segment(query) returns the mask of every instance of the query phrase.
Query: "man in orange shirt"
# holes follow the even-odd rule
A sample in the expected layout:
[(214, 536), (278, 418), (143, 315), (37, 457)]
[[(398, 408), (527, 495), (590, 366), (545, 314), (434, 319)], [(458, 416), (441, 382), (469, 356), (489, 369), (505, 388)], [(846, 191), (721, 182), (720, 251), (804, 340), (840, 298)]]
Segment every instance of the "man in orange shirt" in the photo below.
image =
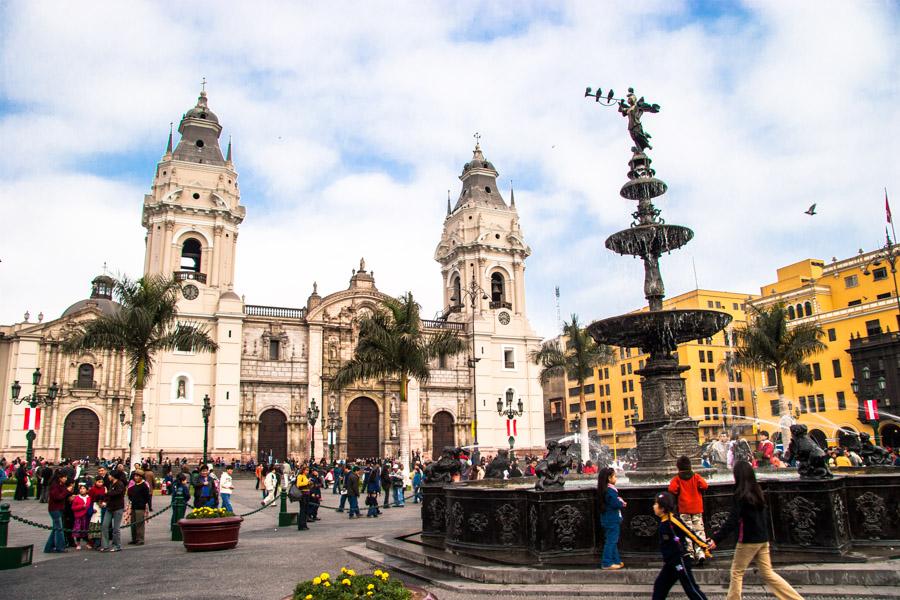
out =
[[(690, 458), (686, 456), (680, 456), (676, 462), (678, 473), (671, 481), (667, 490), (677, 498), (678, 510), (681, 520), (701, 538), (706, 539), (703, 518), (703, 501), (702, 492), (708, 488), (708, 484), (702, 476), (693, 472)], [(692, 543), (691, 539), (685, 539), (686, 551), (694, 557), (698, 565), (702, 565), (706, 559), (702, 548)]]

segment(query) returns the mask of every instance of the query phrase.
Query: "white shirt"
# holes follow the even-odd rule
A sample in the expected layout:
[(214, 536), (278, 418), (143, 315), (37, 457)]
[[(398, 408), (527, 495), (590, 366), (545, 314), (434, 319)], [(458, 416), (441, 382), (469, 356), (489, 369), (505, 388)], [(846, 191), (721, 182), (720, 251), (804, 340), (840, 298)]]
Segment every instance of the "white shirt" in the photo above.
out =
[(220, 482), (220, 489), (221, 493), (228, 494), (233, 494), (233, 485), (232, 476), (226, 472), (221, 473)]

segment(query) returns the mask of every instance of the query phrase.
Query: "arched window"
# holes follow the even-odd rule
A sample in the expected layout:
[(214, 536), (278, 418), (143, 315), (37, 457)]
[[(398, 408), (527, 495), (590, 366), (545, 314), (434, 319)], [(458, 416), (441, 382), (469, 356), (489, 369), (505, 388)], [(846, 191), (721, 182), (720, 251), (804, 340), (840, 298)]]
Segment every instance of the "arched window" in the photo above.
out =
[(805, 312), (807, 316), (809, 316), (813, 314), (813, 312), (811, 302), (807, 301), (804, 304)]
[(503, 275), (495, 272), (491, 276), (491, 303), (499, 303), (505, 301), (505, 283)]
[(455, 275), (452, 280), (451, 285), (452, 295), (450, 299), (451, 306), (458, 306), (462, 305), (461, 282), (459, 275)]
[(78, 369), (78, 378), (75, 386), (80, 389), (91, 389), (94, 385), (94, 367), (90, 364), (81, 364)]
[(797, 304), (796, 307), (797, 318), (801, 318), (804, 316), (804, 312), (802, 304)]
[(183, 271), (201, 272), (201, 255), (202, 247), (199, 241), (194, 238), (188, 238), (183, 244), (182, 248), (181, 261), (180, 266)]
[(788, 316), (788, 318), (792, 320), (795, 319), (796, 315), (795, 311), (793, 306), (789, 306), (787, 310)]

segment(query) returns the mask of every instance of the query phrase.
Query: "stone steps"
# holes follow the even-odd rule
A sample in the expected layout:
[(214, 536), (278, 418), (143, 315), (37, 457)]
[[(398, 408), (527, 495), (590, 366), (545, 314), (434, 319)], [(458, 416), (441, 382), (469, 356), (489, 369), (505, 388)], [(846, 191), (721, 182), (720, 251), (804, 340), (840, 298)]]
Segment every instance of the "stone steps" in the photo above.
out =
[[(514, 587), (516, 593), (531, 596), (557, 595), (562, 589), (570, 596), (602, 595), (625, 598), (650, 596), (659, 565), (647, 564), (644, 568), (636, 567), (615, 571), (605, 571), (595, 568), (538, 568), (501, 565), (420, 545), (403, 538), (368, 538), (366, 543), (345, 548), (347, 552), (359, 559), (424, 580), (440, 588), (475, 594), (492, 594), (507, 593)], [(900, 561), (890, 560), (869, 563), (846, 565), (831, 564), (779, 567), (779, 573), (792, 583), (805, 598), (819, 598), (825, 600), (852, 598), (884, 599), (900, 597)], [(719, 566), (694, 570), (696, 578), (710, 598), (723, 597), (727, 590), (730, 560)], [(757, 576), (752, 569), (745, 577), (745, 598), (768, 597)]]

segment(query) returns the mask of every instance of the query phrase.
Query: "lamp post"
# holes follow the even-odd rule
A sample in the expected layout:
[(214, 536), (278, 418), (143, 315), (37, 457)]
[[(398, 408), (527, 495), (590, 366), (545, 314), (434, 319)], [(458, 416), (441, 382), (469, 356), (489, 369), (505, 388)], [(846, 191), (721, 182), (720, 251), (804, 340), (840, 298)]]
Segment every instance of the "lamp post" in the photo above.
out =
[[(46, 395), (42, 395), (38, 393), (38, 388), (42, 375), (39, 368), (36, 368), (33, 374), (33, 385), (34, 389), (32, 394), (20, 398), (20, 394), (22, 387), (17, 379), (11, 386), (11, 393), (13, 404), (27, 403), (31, 411), (35, 411), (40, 405), (51, 407), (59, 392), (59, 387), (55, 381), (48, 389)], [(27, 447), (26, 448), (26, 460), (30, 464), (33, 457), (33, 442), (36, 437), (35, 429), (29, 428), (26, 434)], [(27, 419), (28, 424), (37, 423), (38, 419), (36, 415), (31, 419)]]
[[(119, 413), (119, 420), (120, 424), (123, 428), (128, 427), (129, 429), (133, 421), (133, 414), (131, 419), (126, 420), (126, 415), (123, 407)], [(146, 422), (146, 414), (142, 411), (141, 419), (142, 425)]]
[(457, 303), (461, 303), (464, 297), (469, 300), (471, 312), (471, 330), (472, 340), (471, 357), (468, 362), (468, 366), (472, 369), (473, 415), (473, 444), (474, 444), (473, 463), (479, 459), (478, 436), (477, 397), (476, 372), (476, 366), (479, 359), (476, 355), (475, 322), (475, 310), (479, 297), (483, 300), (487, 300), (488, 296), (484, 290), (477, 282), (475, 276), (474, 266), (471, 270), (470, 282), (467, 287), (458, 289), (460, 296), (451, 296), (450, 300)]
[(327, 416), (328, 446), (329, 444), (329, 459), (333, 469), (334, 464), (334, 447), (336, 439), (342, 427), (342, 420), (336, 406), (334, 394), (331, 394), (329, 410)]
[(314, 455), (315, 449), (315, 424), (319, 414), (319, 409), (316, 405), (315, 398), (312, 398), (306, 412), (308, 424), (311, 426), (312, 430), (310, 437), (310, 461), (311, 463), (315, 461)]
[(896, 317), (899, 331), (900, 329), (900, 288), (898, 288), (897, 273), (897, 261), (900, 256), (900, 245), (893, 243), (886, 230), (886, 241), (884, 246), (874, 252), (872, 259), (867, 263), (863, 269), (863, 274), (867, 276), (870, 275), (872, 267), (879, 267), (884, 260), (889, 265), (894, 285), (894, 294), (897, 304), (898, 311)]
[[(867, 364), (861, 370), (864, 381), (862, 387), (856, 378), (852, 379), (851, 386), (852, 390), (857, 397), (865, 401), (861, 396), (876, 396), (868, 400), (883, 400), (887, 382), (884, 376), (879, 376), (874, 385), (871, 384), (871, 371)], [(865, 422), (873, 428), (874, 438), (874, 442), (876, 446), (880, 446), (880, 437), (877, 418), (869, 418), (869, 411), (863, 409), (863, 416), (860, 420)], [(876, 411), (872, 411), (872, 416), (878, 415)], [(870, 393), (873, 389), (878, 391), (874, 394)]]
[(203, 406), (201, 410), (204, 424), (203, 458), (203, 465), (207, 464), (208, 442), (208, 425), (211, 409), (210, 399), (207, 393), (203, 400)]
[(499, 415), (505, 415), (507, 419), (508, 440), (511, 452), (513, 451), (515, 440), (514, 432), (510, 431), (509, 423), (513, 421), (516, 417), (524, 415), (524, 403), (520, 397), (518, 401), (517, 408), (513, 408), (513, 401), (514, 391), (509, 388), (506, 393), (506, 399), (505, 408), (502, 397), (497, 399), (497, 410)]

